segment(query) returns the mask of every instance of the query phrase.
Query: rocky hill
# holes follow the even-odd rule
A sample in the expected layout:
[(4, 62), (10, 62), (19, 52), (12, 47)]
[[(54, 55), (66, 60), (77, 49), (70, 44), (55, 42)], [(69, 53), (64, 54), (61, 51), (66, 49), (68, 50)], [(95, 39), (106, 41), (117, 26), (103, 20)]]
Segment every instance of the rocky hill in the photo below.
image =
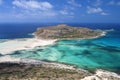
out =
[(60, 66), (58, 66), (58, 67), (50, 63), (51, 64), (36, 64), (38, 65), (33, 64), (29, 64), (21, 63), (22, 64), (16, 63), (0, 63), (0, 80), (120, 80), (120, 75), (119, 75), (115, 73), (102, 70), (97, 70), (95, 74), (93, 73), (91, 73), (85, 70), (79, 69), (70, 69), (60, 68)]
[(58, 68), (56, 67), (51, 64), (52, 65), (48, 64), (50, 65), (46, 64), (36, 64), (38, 65), (32, 64), (28, 64), (20, 63), (22, 64), (16, 63), (0, 63), (0, 80), (78, 80), (82, 79), (87, 76), (91, 76), (92, 74), (86, 71), (82, 70), (74, 70), (70, 69)]
[(73, 39), (78, 38), (76, 39), (81, 38), (91, 38), (99, 36), (101, 36), (102, 32), (103, 31), (93, 30), (88, 28), (80, 27), (73, 27), (63, 24), (55, 26), (50, 26), (46, 27), (38, 28), (36, 32), (35, 31), (35, 35), (37, 38), (48, 39)]

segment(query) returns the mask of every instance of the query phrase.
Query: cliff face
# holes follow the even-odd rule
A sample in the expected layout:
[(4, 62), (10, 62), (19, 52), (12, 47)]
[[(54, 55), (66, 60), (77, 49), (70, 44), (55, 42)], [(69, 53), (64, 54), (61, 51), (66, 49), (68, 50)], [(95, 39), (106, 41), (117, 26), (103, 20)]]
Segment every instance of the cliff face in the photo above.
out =
[(100, 31), (96, 31), (88, 28), (76, 27), (72, 27), (67, 25), (61, 24), (63, 25), (51, 26), (42, 28), (38, 28), (36, 32), (35, 31), (35, 35), (37, 38), (48, 39), (67, 39), (70, 38), (68, 39), (79, 38), (90, 38), (98, 36), (100, 36), (102, 32)]

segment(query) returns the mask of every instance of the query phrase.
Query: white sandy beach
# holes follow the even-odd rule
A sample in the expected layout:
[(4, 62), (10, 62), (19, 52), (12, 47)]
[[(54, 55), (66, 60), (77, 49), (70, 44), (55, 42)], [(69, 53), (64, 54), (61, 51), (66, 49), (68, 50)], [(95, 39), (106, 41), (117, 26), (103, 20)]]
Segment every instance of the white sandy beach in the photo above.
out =
[(19, 58), (14, 58), (8, 55), (6, 56), (4, 56), (0, 57), (0, 63), (5, 62), (20, 62), (22, 60)]
[(44, 46), (52, 44), (57, 40), (45, 40), (34, 38), (27, 38), (29, 39), (26, 38), (24, 39), (20, 39), (8, 40), (2, 43), (0, 43), (0, 53), (4, 55), (7, 54), (8, 54), (14, 51), (28, 49), (33, 49), (35, 47), (40, 46)]
[[(0, 57), (0, 63), (4, 63), (2, 62), (6, 63), (4, 62), (9, 63), (7, 62), (12, 63), (20, 63), (33, 64), (42, 64), (46, 66), (47, 67), (52, 67), (62, 69), (67, 69), (76, 70), (74, 67), (74, 66), (67, 65), (59, 63), (52, 62), (48, 62), (39, 60), (32, 59), (20, 58), (15, 58), (8, 55)], [(82, 69), (81, 68), (81, 70), (82, 70)]]

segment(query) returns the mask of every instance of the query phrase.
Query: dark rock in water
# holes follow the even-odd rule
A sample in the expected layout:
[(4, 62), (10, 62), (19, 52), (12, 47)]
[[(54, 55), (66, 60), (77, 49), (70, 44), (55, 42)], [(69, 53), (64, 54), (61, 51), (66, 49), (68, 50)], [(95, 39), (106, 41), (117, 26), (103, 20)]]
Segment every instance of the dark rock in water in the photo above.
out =
[(36, 32), (35, 31), (35, 35), (37, 38), (50, 39), (72, 39), (87, 38), (92, 38), (97, 36), (101, 36), (101, 35), (103, 32), (101, 30), (97, 31), (99, 30), (94, 30), (87, 28), (77, 27), (73, 27), (63, 24), (61, 25), (53, 26), (38, 28)]
[(107, 47), (102, 47), (99, 49), (104, 50), (110, 52), (119, 52), (120, 54), (120, 49), (118, 49), (114, 47), (106, 46)]
[(37, 49), (37, 51), (43, 51), (45, 49)]
[(61, 57), (62, 60), (66, 55), (64, 53)]
[(106, 45), (108, 46), (106, 47), (115, 48), (117, 49), (119, 47), (113, 46)]
[(103, 45), (99, 44), (93, 44), (95, 43), (91, 44), (97, 47), (95, 49), (103, 50), (109, 52), (116, 52), (120, 53), (120, 51), (119, 47), (106, 45), (107, 44), (101, 44)]
[(54, 62), (46, 59), (44, 59), (40, 61), (50, 62)]
[(84, 55), (84, 56), (88, 56), (92, 53), (90, 51), (86, 50), (83, 51), (79, 53), (77, 52), (73, 55), (77, 56), (81, 56), (80, 57)]
[(90, 41), (87, 41), (83, 43), (78, 44), (81, 46), (85, 46), (90, 47), (91, 45), (95, 45)]
[(18, 55), (22, 53), (20, 51), (16, 51), (12, 54), (8, 54), (11, 55)]
[(92, 53), (90, 51), (86, 50), (85, 50), (81, 53), (84, 55), (90, 55)]
[(3, 56), (1, 53), (0, 56)]
[(77, 52), (73, 55), (77, 56), (81, 55), (81, 53), (77, 53)]

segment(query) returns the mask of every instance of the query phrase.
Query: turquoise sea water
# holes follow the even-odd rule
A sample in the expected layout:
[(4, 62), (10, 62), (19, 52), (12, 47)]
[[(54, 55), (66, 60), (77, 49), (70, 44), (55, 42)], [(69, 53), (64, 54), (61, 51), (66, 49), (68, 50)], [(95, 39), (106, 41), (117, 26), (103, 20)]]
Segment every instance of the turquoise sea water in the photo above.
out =
[[(45, 60), (59, 62), (69, 64), (77, 66), (75, 67), (86, 69), (92, 71), (96, 69), (103, 69), (116, 72), (116, 73), (120, 73), (120, 31), (119, 31), (120, 29), (114, 29), (114, 31), (107, 33), (106, 36), (100, 37), (100, 38), (84, 40), (61, 40), (56, 42), (55, 44), (43, 47), (37, 47), (31, 50), (25, 50), (17, 51), (9, 55), (13, 57), (26, 58), (32, 59)], [(103, 29), (107, 29), (105, 28), (100, 28)]]

